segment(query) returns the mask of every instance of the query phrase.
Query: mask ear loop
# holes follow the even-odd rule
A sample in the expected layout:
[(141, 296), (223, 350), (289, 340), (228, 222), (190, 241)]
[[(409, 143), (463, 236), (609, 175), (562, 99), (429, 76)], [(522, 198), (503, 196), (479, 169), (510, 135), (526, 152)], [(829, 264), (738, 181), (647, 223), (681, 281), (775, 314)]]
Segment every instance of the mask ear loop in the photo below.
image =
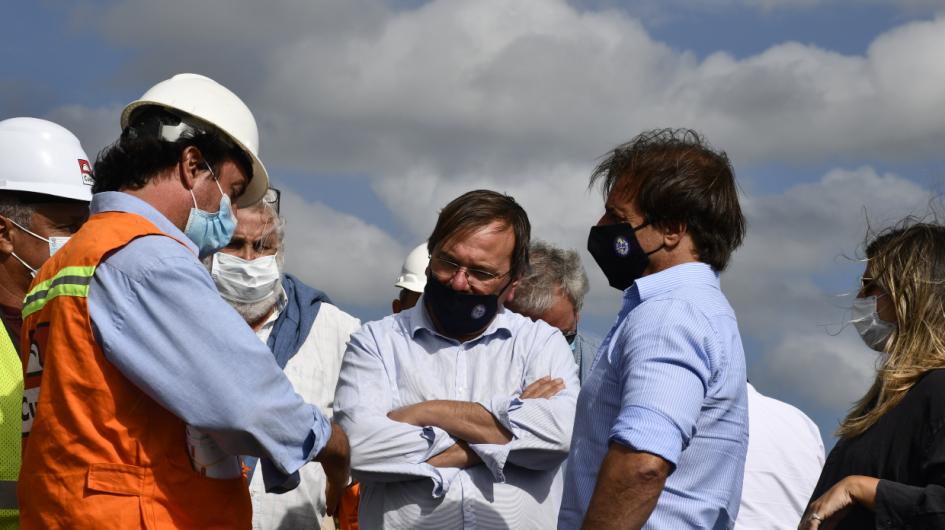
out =
[[(22, 231), (51, 245), (51, 241), (47, 238), (43, 237), (24, 227), (12, 219), (9, 219), (10, 222)], [(34, 279), (39, 271), (29, 265), (14, 252), (11, 251), (11, 255), (25, 267), (29, 272), (31, 277)]]
[(11, 252), (11, 255), (25, 267), (29, 271), (31, 278), (35, 278), (38, 272), (38, 269), (35, 269), (29, 265), (22, 259), (13, 252)]
[(11, 223), (18, 227), (22, 231), (36, 238), (46, 242), (50, 243), (49, 239), (39, 235), (35, 233), (30, 230), (25, 228), (15, 221), (13, 219), (9, 219)]
[[(221, 198), (223, 194), (223, 191), (218, 179), (211, 167), (209, 163), (205, 159), (204, 162), (206, 166), (218, 188), (221, 193)], [(192, 188), (190, 191), (192, 195), (192, 199), (194, 204), (194, 209), (200, 210), (197, 202)]]

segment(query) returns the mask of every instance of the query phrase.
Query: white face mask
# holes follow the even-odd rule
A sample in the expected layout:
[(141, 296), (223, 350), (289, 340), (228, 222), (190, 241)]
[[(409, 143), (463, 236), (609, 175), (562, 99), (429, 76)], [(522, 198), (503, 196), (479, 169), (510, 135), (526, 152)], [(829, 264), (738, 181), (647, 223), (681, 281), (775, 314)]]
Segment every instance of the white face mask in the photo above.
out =
[(852, 310), (852, 322), (866, 344), (871, 348), (880, 352), (884, 352), (889, 338), (897, 328), (896, 324), (881, 319), (877, 310), (877, 296), (872, 296), (854, 299)]
[(213, 254), (211, 269), (211, 274), (222, 297), (232, 302), (243, 303), (254, 303), (262, 300), (271, 295), (280, 284), (280, 271), (275, 255), (264, 256), (248, 261), (238, 257), (221, 252)]
[[(22, 226), (11, 219), (10, 221), (22, 231), (32, 236), (48, 243), (49, 249), (49, 256), (51, 257), (61, 248), (67, 243), (70, 238), (69, 236), (52, 236), (48, 238), (41, 236)], [(22, 259), (14, 253), (11, 252), (14, 258), (18, 260), (22, 265), (30, 271), (31, 277), (35, 278), (38, 270), (29, 265)]]

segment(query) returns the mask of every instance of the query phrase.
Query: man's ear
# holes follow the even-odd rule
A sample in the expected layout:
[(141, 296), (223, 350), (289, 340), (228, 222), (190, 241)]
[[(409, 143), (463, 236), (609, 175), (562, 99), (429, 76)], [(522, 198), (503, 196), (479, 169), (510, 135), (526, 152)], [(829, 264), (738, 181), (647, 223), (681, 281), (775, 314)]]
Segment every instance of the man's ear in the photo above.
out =
[(184, 188), (188, 190), (192, 190), (202, 174), (208, 172), (207, 165), (203, 156), (199, 149), (194, 146), (188, 146), (181, 153), (178, 163), (179, 177)]
[(11, 255), (14, 249), (12, 232), (14, 228), (12, 221), (5, 217), (0, 216), (0, 258), (4, 259)]
[(674, 223), (668, 223), (660, 227), (659, 230), (663, 238), (663, 242), (664, 246), (667, 250), (671, 250), (678, 246), (680, 242), (686, 233), (686, 224), (682, 222), (678, 222)]
[(500, 301), (503, 305), (514, 300), (515, 291), (519, 282), (521, 278), (521, 274), (515, 278), (507, 288), (505, 292)]

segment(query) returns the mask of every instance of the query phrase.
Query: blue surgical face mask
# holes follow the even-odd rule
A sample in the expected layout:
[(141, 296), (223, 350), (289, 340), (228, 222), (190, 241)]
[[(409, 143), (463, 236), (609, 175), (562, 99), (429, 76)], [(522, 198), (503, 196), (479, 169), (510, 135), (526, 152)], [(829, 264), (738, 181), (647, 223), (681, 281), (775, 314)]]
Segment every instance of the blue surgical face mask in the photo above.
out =
[(232, 211), (230, 198), (223, 190), (208, 164), (207, 166), (221, 194), (220, 204), (217, 212), (210, 213), (199, 209), (192, 189), (191, 192), (194, 204), (190, 212), (184, 233), (198, 248), (198, 254), (201, 259), (218, 251), (226, 246), (233, 236), (237, 223)]

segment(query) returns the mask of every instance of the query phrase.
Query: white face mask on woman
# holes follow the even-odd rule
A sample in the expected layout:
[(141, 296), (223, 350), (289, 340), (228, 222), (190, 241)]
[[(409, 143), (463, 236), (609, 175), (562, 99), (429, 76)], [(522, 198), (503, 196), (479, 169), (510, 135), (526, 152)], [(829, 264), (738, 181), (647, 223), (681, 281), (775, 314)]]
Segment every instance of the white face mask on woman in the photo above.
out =
[(868, 296), (854, 299), (852, 310), (853, 319), (851, 321), (866, 344), (871, 348), (880, 352), (884, 352), (889, 338), (897, 328), (896, 324), (884, 320), (879, 316), (877, 308), (877, 296)]
[(272, 295), (279, 285), (280, 279), (280, 269), (275, 255), (262, 256), (253, 260), (247, 260), (221, 252), (216, 252), (213, 256), (211, 268), (211, 275), (222, 297), (227, 300), (237, 303), (249, 304), (261, 301)]

